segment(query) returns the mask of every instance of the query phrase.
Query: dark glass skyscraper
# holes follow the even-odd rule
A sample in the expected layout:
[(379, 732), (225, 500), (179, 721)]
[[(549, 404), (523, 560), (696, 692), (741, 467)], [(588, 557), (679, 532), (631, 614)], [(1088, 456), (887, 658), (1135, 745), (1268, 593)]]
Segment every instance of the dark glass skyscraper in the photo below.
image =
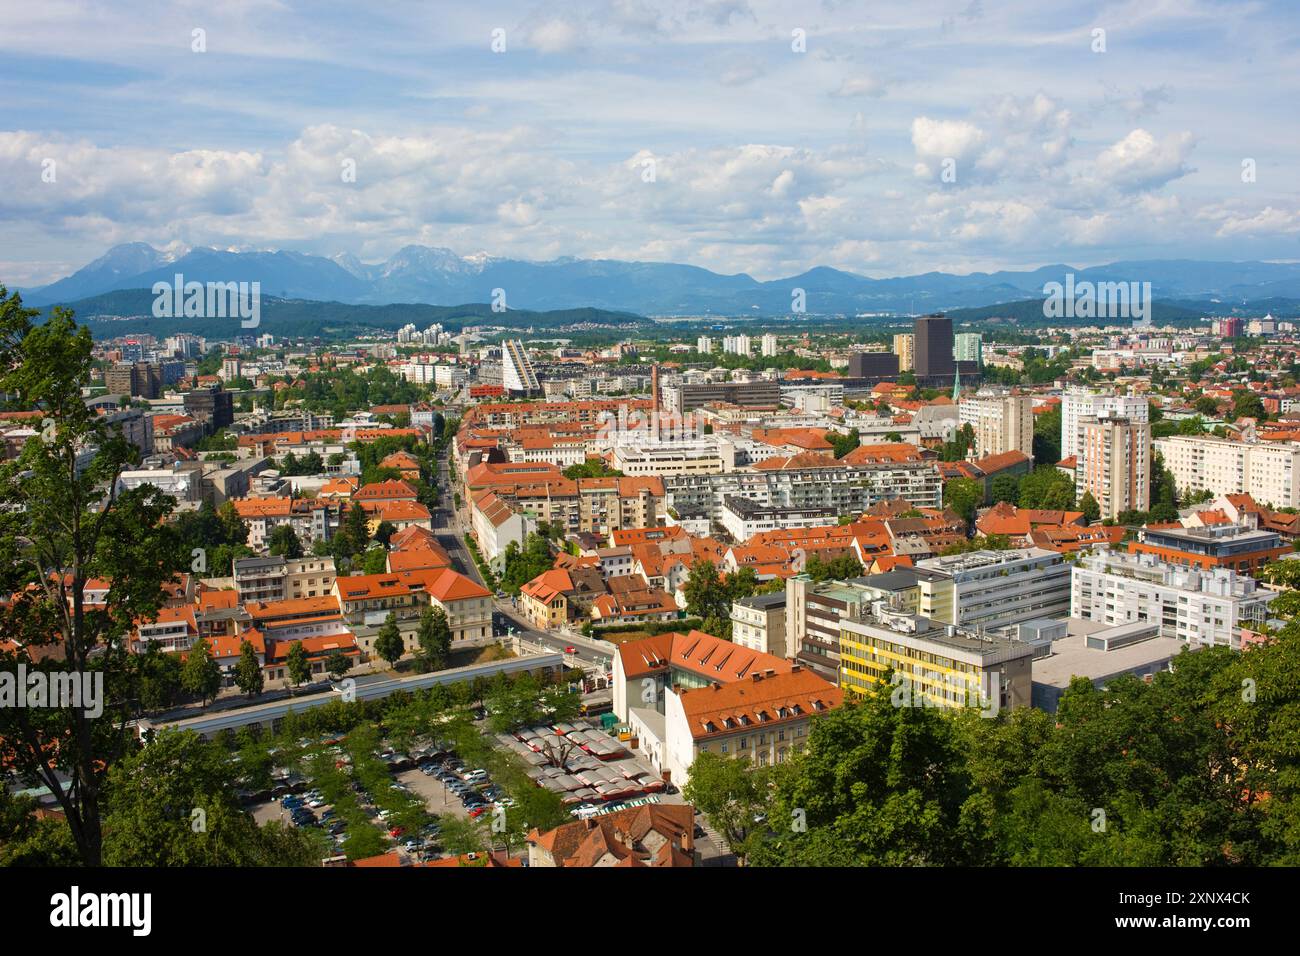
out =
[(914, 368), (916, 379), (935, 379), (952, 380), (955, 369), (953, 351), (954, 339), (951, 319), (941, 316), (925, 316), (915, 319), (914, 330)]

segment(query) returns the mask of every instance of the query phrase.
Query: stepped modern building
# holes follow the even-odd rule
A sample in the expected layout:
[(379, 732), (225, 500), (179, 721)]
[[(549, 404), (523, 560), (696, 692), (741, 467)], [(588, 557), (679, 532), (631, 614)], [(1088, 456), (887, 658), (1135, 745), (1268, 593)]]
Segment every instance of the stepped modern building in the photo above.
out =
[(516, 395), (535, 395), (541, 393), (541, 387), (530, 360), (520, 340), (506, 340), (502, 346), (502, 384), (508, 393)]

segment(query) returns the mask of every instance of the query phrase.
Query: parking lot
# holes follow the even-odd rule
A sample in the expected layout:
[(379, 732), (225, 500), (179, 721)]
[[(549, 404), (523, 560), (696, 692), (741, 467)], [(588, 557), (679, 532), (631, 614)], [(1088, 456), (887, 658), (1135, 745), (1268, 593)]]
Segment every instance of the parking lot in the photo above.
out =
[[(353, 740), (314, 741), (275, 772), (276, 796), (248, 806), (256, 822), (319, 827), (333, 851), (355, 859), (396, 849), (414, 860), (446, 855), (439, 843), (441, 816), (487, 822), (497, 806), (510, 806), (511, 800), (485, 773), (466, 781), (473, 771), (447, 745), (430, 742), (407, 753), (397, 752), (376, 737)], [(665, 783), (641, 756), (592, 722), (577, 719), (569, 723), (528, 727), (510, 734), (495, 734), (483, 729), (483, 741), (493, 749), (513, 755), (533, 783), (558, 794), (576, 820), (647, 803), (684, 803), (678, 789)], [(703, 825), (696, 832), (697, 849), (706, 865), (720, 865), (728, 855), (720, 840)]]

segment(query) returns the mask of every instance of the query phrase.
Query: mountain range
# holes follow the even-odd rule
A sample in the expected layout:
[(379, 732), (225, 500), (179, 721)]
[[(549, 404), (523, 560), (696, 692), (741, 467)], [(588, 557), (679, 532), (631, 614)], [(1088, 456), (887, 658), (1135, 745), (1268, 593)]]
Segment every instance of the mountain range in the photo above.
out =
[(480, 255), (462, 256), (447, 248), (410, 245), (380, 263), (364, 264), (349, 253), (326, 257), (290, 251), (226, 251), (201, 247), (171, 254), (139, 242), (119, 245), (71, 275), (44, 286), (23, 291), (24, 302), (33, 306), (64, 304), (122, 290), (150, 289), (158, 280), (170, 284), (178, 272), (189, 282), (259, 281), (264, 296), (359, 305), (417, 304), (444, 305), (490, 302), (500, 288), (510, 309), (551, 310), (590, 308), (662, 316), (765, 316), (790, 314), (794, 289), (804, 289), (808, 314), (913, 313), (977, 308), (1041, 297), (1046, 282), (1062, 282), (1072, 272), (1076, 281), (1150, 281), (1152, 297), (1239, 306), (1253, 300), (1300, 298), (1300, 263), (1169, 260), (1124, 261), (1082, 269), (1060, 264), (1029, 270), (958, 275), (940, 272), (877, 279), (823, 266), (786, 278), (762, 281), (745, 274), (725, 275), (686, 264), (567, 258), (538, 262)]

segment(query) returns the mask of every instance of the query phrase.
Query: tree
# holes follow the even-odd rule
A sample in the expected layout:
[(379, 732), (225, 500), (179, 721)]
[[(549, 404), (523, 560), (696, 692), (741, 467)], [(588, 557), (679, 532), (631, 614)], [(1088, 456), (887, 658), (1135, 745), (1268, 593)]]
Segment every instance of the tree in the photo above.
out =
[(966, 522), (968, 527), (973, 523), (978, 508), (984, 501), (984, 488), (981, 482), (967, 478), (956, 478), (945, 483), (943, 489), (943, 501), (945, 506), (951, 509)]
[(181, 683), (182, 663), (179, 654), (164, 654), (156, 642), (148, 641), (142, 652), (135, 654), (135, 679), (140, 710), (145, 713), (161, 710), (174, 704), (182, 687)]
[(729, 619), (731, 600), (730, 595), (714, 564), (706, 559), (698, 559), (691, 567), (687, 580), (683, 586), (687, 610), (690, 615), (704, 619), (709, 618)]
[(391, 539), (396, 532), (396, 527), (391, 521), (383, 520), (377, 525), (374, 537), (384, 548), (387, 548)]
[(280, 524), (273, 528), (268, 540), (268, 550), (271, 555), (280, 556), (290, 559), (295, 559), (303, 557), (303, 547), (293, 527), (288, 524)]
[(968, 423), (959, 427), (952, 440), (944, 442), (940, 447), (940, 460), (947, 462), (963, 461), (975, 442), (974, 428)]
[(325, 666), (327, 673), (336, 681), (341, 679), (352, 668), (352, 661), (346, 654), (339, 650), (335, 650), (326, 658)]
[(1262, 399), (1253, 391), (1243, 389), (1234, 395), (1232, 412), (1234, 419), (1248, 417), (1263, 420), (1267, 418), (1267, 413), (1263, 405)]
[[(38, 435), (27, 440), (18, 456), (0, 466), (0, 591), (11, 596), (3, 610), (5, 650), (0, 650), (0, 670), (95, 675), (103, 680), (103, 712), (77, 706), (50, 708), (0, 708), (0, 738), (7, 746), (6, 762), (29, 786), (47, 786), (64, 813), (81, 860), (89, 866), (101, 863), (103, 790), (106, 770), (123, 756), (130, 738), (124, 725), (133, 715), (129, 685), (134, 668), (127, 642), (138, 621), (153, 620), (164, 601), (164, 586), (190, 565), (189, 553), (182, 559), (175, 530), (165, 522), (175, 502), (152, 485), (121, 491), (117, 476), (140, 460), (137, 448), (84, 402), (81, 389), (90, 385), (93, 343), (88, 329), (76, 325), (72, 312), (55, 307), (41, 324), (33, 324), (38, 315), (0, 285), (0, 389), (16, 407), (42, 411)], [(112, 582), (103, 604), (90, 605), (84, 593), (91, 578)]]
[(1074, 506), (1074, 482), (1068, 476), (1052, 465), (1040, 465), (1021, 479), (1019, 506), (1024, 508), (1054, 510), (1067, 510)]
[(472, 853), (483, 853), (487, 848), (487, 841), (481, 825), (474, 820), (446, 815), (441, 820), (441, 830), (439, 839), (446, 852), (457, 857)]
[(1079, 511), (1082, 511), (1087, 522), (1091, 523), (1100, 519), (1100, 506), (1090, 491), (1086, 491), (1078, 504)]
[(832, 454), (839, 460), (860, 446), (860, 434), (858, 428), (852, 428), (845, 436), (835, 432), (828, 432), (826, 436), (832, 447)]
[(1061, 440), (1062, 418), (1061, 405), (1053, 405), (1047, 412), (1034, 416), (1033, 458), (1036, 465), (1056, 465), (1061, 459)]
[(731, 757), (711, 752), (701, 752), (689, 768), (688, 781), (682, 789), (683, 797), (704, 815), (712, 827), (720, 833), (738, 859), (743, 859), (747, 852), (746, 840), (754, 826), (754, 818), (765, 813), (767, 788), (764, 774), (761, 769), (751, 768), (749, 758), (743, 755)]
[(361, 568), (364, 574), (381, 574), (387, 569), (387, 551), (381, 546), (376, 546), (367, 550), (362, 557)]
[(318, 866), (322, 853), (307, 832), (284, 829), (278, 822), (261, 827), (239, 805), (235, 790), (234, 767), (223, 750), (192, 733), (164, 730), (149, 744), (110, 769), (110, 797), (105, 829), (104, 862), (112, 866), (178, 867), (195, 866)]
[(394, 614), (390, 612), (376, 637), (374, 644), (375, 652), (391, 666), (395, 664), (402, 656), (405, 650), (405, 645)]
[(254, 697), (258, 695), (263, 687), (263, 672), (261, 672), (261, 662), (257, 660), (257, 653), (247, 641), (239, 641), (239, 661), (235, 662), (235, 683), (247, 696)]
[(311, 680), (311, 669), (303, 643), (299, 640), (292, 643), (286, 656), (286, 667), (289, 681), (295, 688)]
[(990, 496), (993, 503), (1006, 502), (1014, 505), (1019, 499), (1020, 480), (1019, 476), (1005, 472), (996, 475), (990, 484)]
[(437, 606), (430, 606), (423, 610), (417, 635), (422, 666), (431, 671), (445, 669), (451, 651), (452, 635), (444, 608)]
[(368, 528), (368, 519), (364, 510), (359, 502), (353, 502), (345, 517), (341, 535), (344, 539), (349, 554), (358, 553), (364, 550), (370, 539)]
[(818, 555), (814, 555), (806, 561), (804, 571), (815, 582), (831, 580), (841, 581), (862, 576), (864, 568), (854, 552), (848, 551), (828, 561), (823, 561)]

